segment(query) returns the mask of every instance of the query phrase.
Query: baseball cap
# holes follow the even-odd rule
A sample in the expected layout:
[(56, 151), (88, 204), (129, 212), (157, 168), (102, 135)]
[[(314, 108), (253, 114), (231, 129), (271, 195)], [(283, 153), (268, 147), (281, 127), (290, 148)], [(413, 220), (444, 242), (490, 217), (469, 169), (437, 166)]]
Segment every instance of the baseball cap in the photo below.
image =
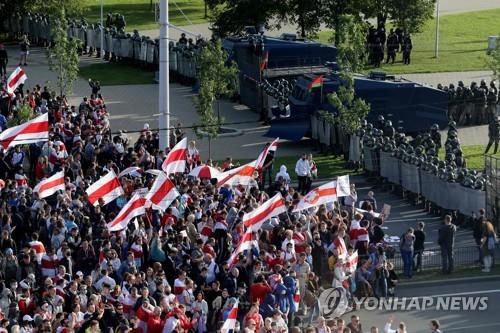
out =
[(24, 315), (23, 317), (23, 321), (33, 321), (33, 318), (29, 315)]

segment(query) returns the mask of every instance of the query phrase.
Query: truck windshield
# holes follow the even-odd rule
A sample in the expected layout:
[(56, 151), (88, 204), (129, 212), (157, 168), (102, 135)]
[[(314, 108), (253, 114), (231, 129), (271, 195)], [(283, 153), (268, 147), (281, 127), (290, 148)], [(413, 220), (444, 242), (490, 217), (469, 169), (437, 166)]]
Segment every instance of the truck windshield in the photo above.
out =
[(301, 86), (296, 85), (293, 90), (292, 92), (292, 96), (298, 100), (303, 101), (304, 101), (307, 95), (306, 90), (300, 87)]

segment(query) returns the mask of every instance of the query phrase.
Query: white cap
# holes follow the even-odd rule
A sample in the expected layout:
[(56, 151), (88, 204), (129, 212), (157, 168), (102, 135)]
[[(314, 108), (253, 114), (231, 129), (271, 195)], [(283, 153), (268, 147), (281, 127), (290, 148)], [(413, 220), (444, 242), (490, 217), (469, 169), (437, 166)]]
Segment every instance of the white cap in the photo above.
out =
[(23, 321), (33, 321), (33, 318), (32, 317), (28, 315), (24, 315), (23, 317)]

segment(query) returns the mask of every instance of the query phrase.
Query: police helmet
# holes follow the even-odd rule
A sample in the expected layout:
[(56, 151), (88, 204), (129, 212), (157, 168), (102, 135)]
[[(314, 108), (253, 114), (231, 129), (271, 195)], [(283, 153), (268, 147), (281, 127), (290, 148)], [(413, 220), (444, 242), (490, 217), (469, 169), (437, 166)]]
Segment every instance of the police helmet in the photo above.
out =
[(433, 131), (438, 131), (439, 129), (439, 125), (437, 124), (433, 124), (430, 129)]

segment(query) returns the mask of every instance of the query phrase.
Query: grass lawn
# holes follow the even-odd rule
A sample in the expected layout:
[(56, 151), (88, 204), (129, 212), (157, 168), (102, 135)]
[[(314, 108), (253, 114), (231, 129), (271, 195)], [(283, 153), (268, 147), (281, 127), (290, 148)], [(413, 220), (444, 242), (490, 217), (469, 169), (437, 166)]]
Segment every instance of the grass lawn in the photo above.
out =
[[(429, 21), (425, 26), (422, 33), (414, 34), (412, 38), (413, 44), (413, 51), (411, 55), (411, 65), (402, 65), (402, 54), (397, 54), (397, 63), (393, 65), (385, 65), (380, 69), (392, 74), (460, 71), (487, 70), (485, 62), (488, 36), (500, 35), (500, 29), (494, 22), (500, 21), (500, 9), (491, 10), (441, 16), (440, 21), (439, 59), (434, 58), (436, 20)], [(319, 34), (319, 39), (327, 43), (332, 32), (324, 31)]]
[[(155, 21), (154, 4), (157, 0), (153, 0), (153, 8), (150, 8), (150, 0), (104, 0), (104, 21), (108, 12), (119, 13), (125, 16), (127, 26), (126, 31), (133, 31), (133, 29), (144, 30), (158, 29), (158, 25)], [(182, 26), (190, 24), (181, 13), (175, 4), (180, 8), (193, 24), (202, 23), (207, 21), (204, 17), (204, 0), (171, 0), (169, 3), (169, 20), (171, 24)], [(85, 16), (91, 24), (100, 21), (100, 0), (88, 0), (88, 11)]]
[[(469, 146), (461, 146), (467, 162), (467, 167), (472, 169), (483, 170), (484, 168), (484, 152), (486, 147), (482, 145), (473, 145)], [(444, 148), (440, 150), (439, 156), (440, 160), (445, 158)], [(491, 147), (489, 152), (492, 153), (494, 147)], [(495, 155), (500, 157), (500, 151)]]
[(117, 85), (140, 84), (150, 84), (155, 83), (154, 78), (154, 72), (138, 68), (123, 64), (113, 63), (98, 63), (80, 67), (79, 75), (85, 79), (99, 80), (101, 85)]
[(406, 283), (419, 282), (436, 281), (452, 279), (463, 278), (485, 277), (489, 275), (495, 275), (500, 274), (500, 267), (498, 264), (492, 268), (490, 273), (482, 273), (479, 264), (473, 267), (460, 267), (454, 271), (452, 275), (443, 275), (440, 269), (434, 270), (425, 271), (420, 273), (415, 274), (411, 279), (406, 279), (402, 278), (400, 283), (403, 285)]
[[(313, 158), (317, 165), (318, 169), (318, 179), (333, 179), (338, 176), (347, 175), (345, 174), (354, 175), (361, 174), (361, 171), (355, 172), (352, 170), (346, 168), (345, 161), (341, 158), (335, 158), (331, 155), (313, 155)], [(299, 156), (280, 157), (279, 152), (273, 164), (273, 175), (278, 172), (281, 165), (285, 165), (293, 183), (298, 181), (295, 173), (295, 166)], [(235, 160), (232, 162), (243, 164), (250, 162), (252, 160)]]

